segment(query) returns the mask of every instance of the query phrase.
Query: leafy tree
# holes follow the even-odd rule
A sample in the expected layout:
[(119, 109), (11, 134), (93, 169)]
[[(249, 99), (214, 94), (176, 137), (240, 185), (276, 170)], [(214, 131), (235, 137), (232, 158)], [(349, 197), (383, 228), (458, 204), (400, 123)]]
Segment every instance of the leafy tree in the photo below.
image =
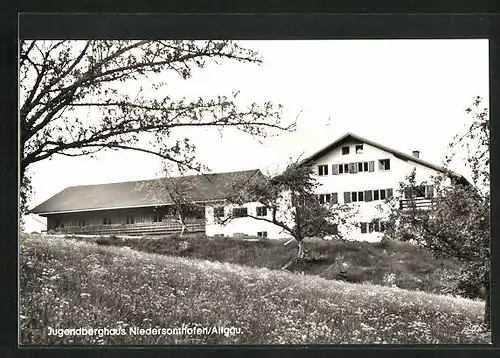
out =
[(200, 165), (195, 159), (195, 147), (188, 138), (176, 139), (174, 135), (179, 128), (210, 127), (218, 128), (233, 127), (255, 136), (264, 137), (272, 133), (271, 129), (290, 130), (295, 126), (281, 124), (281, 106), (268, 102), (250, 104), (242, 109), (235, 102), (237, 92), (230, 95), (213, 98), (173, 99), (166, 94), (176, 91), (170, 88), (165, 80), (169, 74), (177, 75), (184, 79), (188, 79), (209, 61), (230, 60), (259, 64), (261, 60), (256, 52), (242, 47), (231, 41), (122, 41), (93, 40), (89, 41), (20, 41), (20, 150), (21, 208), (24, 212), (30, 193), (28, 168), (33, 164), (51, 158), (57, 154), (71, 157), (95, 154), (102, 150), (133, 150), (151, 154), (191, 169), (199, 169)]
[(158, 200), (171, 203), (165, 211), (165, 208), (157, 208), (157, 215), (162, 217), (167, 213), (167, 219), (172, 219), (170, 214), (177, 215), (177, 220), (181, 225), (180, 237), (190, 230), (188, 230), (189, 221), (198, 214), (204, 217), (205, 204), (198, 203), (192, 193), (199, 192), (204, 188), (196, 187), (182, 176), (183, 170), (175, 170), (175, 166), (170, 163), (163, 163), (163, 170), (164, 175), (159, 179), (151, 181), (145, 182), (138, 187), (138, 190), (145, 190), (147, 199)]
[[(487, 108), (478, 111), (482, 98), (476, 97), (473, 106), (466, 111), (473, 116), (473, 122), (463, 135), (455, 137), (450, 146), (452, 154), (445, 159), (445, 171), (428, 182), (417, 182), (415, 170), (400, 184), (399, 193), (405, 192), (408, 205), (402, 210), (396, 200), (389, 201), (391, 210), (390, 219), (391, 225), (386, 232), (387, 237), (414, 242), (418, 245), (430, 250), (436, 255), (455, 258), (464, 263), (459, 278), (471, 286), (481, 285), (485, 291), (485, 309), (484, 320), (486, 325), (490, 326), (490, 209), (489, 186), (489, 121)], [(472, 176), (472, 183), (448, 169), (451, 161), (457, 157), (458, 150), (466, 148), (465, 163), (470, 169)], [(427, 208), (422, 208), (414, 194), (421, 186), (429, 184), (433, 185), (435, 192), (432, 202)]]
[[(229, 199), (230, 204), (240, 205), (251, 202), (258, 202), (265, 206), (270, 213), (268, 216), (245, 215), (250, 218), (271, 223), (279, 227), (285, 232), (291, 235), (298, 243), (297, 259), (303, 259), (305, 255), (303, 240), (308, 237), (316, 237), (323, 238), (328, 237), (341, 238), (338, 228), (339, 223), (346, 224), (353, 209), (345, 205), (327, 203), (321, 204), (315, 191), (319, 184), (313, 176), (313, 167), (306, 165), (300, 165), (296, 162), (291, 162), (283, 172), (270, 178), (263, 176), (247, 184), (244, 190), (235, 191), (238, 193)], [(236, 218), (230, 213), (224, 217), (219, 219), (219, 223), (225, 225)]]

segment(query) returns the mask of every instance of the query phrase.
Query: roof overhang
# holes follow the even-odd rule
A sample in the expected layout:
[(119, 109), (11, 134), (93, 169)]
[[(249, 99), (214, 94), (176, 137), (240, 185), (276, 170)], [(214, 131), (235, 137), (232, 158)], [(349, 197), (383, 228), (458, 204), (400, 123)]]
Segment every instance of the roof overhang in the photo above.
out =
[(462, 175), (447, 169), (442, 166), (439, 166), (426, 161), (388, 147), (381, 144), (349, 132), (328, 145), (315, 152), (306, 158), (299, 162), (299, 166), (311, 164), (317, 159), (321, 157), (339, 145), (344, 141), (350, 138), (360, 142), (363, 142), (392, 154), (397, 158), (406, 161), (410, 161), (427, 167), (440, 172), (445, 173), (460, 180), (461, 181), (470, 185), (470, 182)]
[[(149, 208), (161, 206), (174, 205), (174, 203), (171, 202), (167, 203), (162, 203), (142, 205), (122, 206), (111, 207), (91, 208), (85, 208), (85, 209), (53, 211), (49, 212), (38, 212), (28, 211), (29, 214), (34, 214), (38, 215), (43, 216), (58, 214), (66, 214), (88, 212), (116, 210), (132, 209), (141, 208)], [(197, 204), (212, 203), (223, 202), (227, 199), (211, 199), (213, 200), (194, 201), (191, 203)]]

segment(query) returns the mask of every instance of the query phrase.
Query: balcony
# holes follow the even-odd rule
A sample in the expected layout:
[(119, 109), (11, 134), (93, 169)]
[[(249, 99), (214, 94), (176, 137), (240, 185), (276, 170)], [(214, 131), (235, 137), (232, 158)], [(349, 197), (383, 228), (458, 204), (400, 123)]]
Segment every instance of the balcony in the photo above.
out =
[[(180, 232), (182, 228), (182, 224), (177, 221), (165, 221), (163, 222), (127, 224), (114, 224), (94, 226), (78, 227), (80, 226), (67, 226), (53, 230), (56, 234), (71, 234), (94, 235), (132, 235), (132, 236), (172, 234), (173, 233)], [(187, 221), (186, 226), (187, 232), (205, 232), (205, 219), (192, 219)]]
[(435, 204), (436, 200), (435, 198), (414, 198), (412, 199), (401, 199), (399, 205), (400, 210), (406, 211), (415, 209), (416, 210), (427, 210), (431, 209), (432, 205)]

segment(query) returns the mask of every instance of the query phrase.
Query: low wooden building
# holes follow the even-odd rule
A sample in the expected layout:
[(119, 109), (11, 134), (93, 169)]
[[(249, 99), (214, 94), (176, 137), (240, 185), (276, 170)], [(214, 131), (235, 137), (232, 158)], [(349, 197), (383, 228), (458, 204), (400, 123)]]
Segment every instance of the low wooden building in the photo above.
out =
[(207, 212), (216, 205), (223, 204), (228, 195), (232, 195), (238, 186), (243, 186), (257, 176), (263, 176), (259, 169), (254, 170), (167, 178), (139, 181), (69, 187), (34, 208), (30, 212), (47, 218), (47, 231), (57, 233), (102, 235), (107, 234), (140, 235), (173, 233), (181, 230), (182, 224), (176, 209), (180, 207), (179, 200), (195, 204), (185, 216), (186, 227), (189, 232), (206, 232)]

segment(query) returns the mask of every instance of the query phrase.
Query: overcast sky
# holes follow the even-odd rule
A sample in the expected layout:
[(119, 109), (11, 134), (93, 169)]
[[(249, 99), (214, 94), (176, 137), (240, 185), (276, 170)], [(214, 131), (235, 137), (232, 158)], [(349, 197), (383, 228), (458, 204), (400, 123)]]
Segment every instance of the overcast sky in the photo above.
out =
[[(249, 135), (227, 130), (223, 137), (216, 131), (191, 131), (189, 137), (196, 145), (199, 160), (215, 172), (260, 168), (263, 172), (274, 171), (291, 157), (310, 154), (348, 132), (352, 132), (395, 149), (409, 153), (413, 150), (420, 150), (421, 159), (440, 164), (448, 153), (447, 146), (455, 134), (463, 132), (471, 118), (465, 112), (475, 96), (483, 96), (485, 108), (489, 102), (488, 40), (293, 40), (287, 41), (241, 41), (240, 45), (259, 51), (263, 60), (262, 65), (227, 62), (209, 65), (186, 81), (169, 75), (167, 90), (174, 91), (176, 95), (196, 98), (202, 96), (207, 98), (239, 91), (242, 103), (270, 101), (284, 105), (284, 121), (293, 121), (298, 115), (298, 125), (295, 132), (282, 134), (261, 144)], [(50, 161), (35, 163), (29, 171), (33, 176), (34, 193), (31, 203), (34, 207), (69, 186), (147, 179), (157, 177), (161, 162), (155, 157), (133, 152), (105, 152), (95, 159), (56, 156)], [(37, 220), (45, 222), (43, 218), (35, 216), (27, 219), (26, 228), (28, 232), (46, 229)], [(455, 161), (452, 169), (465, 174), (461, 162)]]

